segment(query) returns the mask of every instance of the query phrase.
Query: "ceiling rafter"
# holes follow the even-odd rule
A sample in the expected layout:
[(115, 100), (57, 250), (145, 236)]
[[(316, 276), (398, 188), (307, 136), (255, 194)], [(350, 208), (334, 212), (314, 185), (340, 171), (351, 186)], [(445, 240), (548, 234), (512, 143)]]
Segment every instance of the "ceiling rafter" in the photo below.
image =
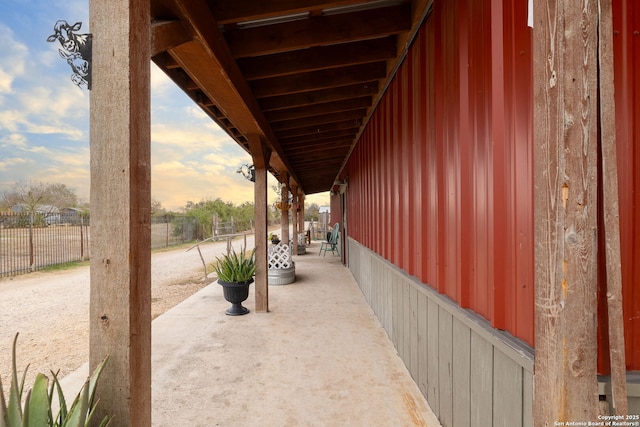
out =
[(389, 60), (395, 57), (397, 40), (395, 36), (335, 45), (312, 47), (305, 49), (270, 55), (244, 58), (239, 59), (238, 63), (248, 81), (252, 80), (282, 76), (345, 66)]
[(378, 62), (371, 64), (364, 64), (300, 74), (289, 76), (257, 80), (251, 82), (251, 86), (256, 97), (259, 98), (305, 92), (315, 90), (322, 88), (329, 88), (349, 85), (383, 79), (387, 74), (386, 62)]
[(359, 128), (362, 123), (360, 119), (350, 119), (338, 122), (326, 123), (328, 124), (314, 125), (300, 128), (277, 131), (276, 134), (279, 138), (283, 138), (295, 136), (314, 134), (318, 134), (331, 131), (356, 127)]
[(280, 131), (303, 128), (320, 124), (328, 124), (342, 121), (348, 119), (357, 119), (366, 114), (366, 109), (361, 109), (359, 110), (354, 110), (343, 112), (326, 114), (298, 119), (272, 123), (272, 125), (275, 131)]
[[(185, 0), (174, 0), (181, 20), (187, 24), (198, 43), (189, 43), (178, 46), (170, 50), (177, 62), (181, 64), (183, 69), (190, 70), (190, 74), (209, 98), (215, 101), (222, 112), (234, 122), (236, 127), (242, 126), (244, 134), (254, 133), (263, 136), (274, 152), (272, 158), (276, 164), (280, 163), (281, 169), (287, 169), (294, 180), (300, 184), (296, 176), (294, 168), (289, 164), (287, 158), (272, 132), (236, 63), (231, 57), (230, 51), (216, 25), (211, 24), (217, 22), (206, 4), (199, 2), (192, 2)], [(186, 52), (187, 46), (193, 48), (194, 52)], [(210, 70), (218, 70), (217, 76)]]
[(227, 24), (271, 18), (284, 15), (292, 15), (304, 13), (314, 10), (340, 7), (362, 3), (362, 0), (344, 0), (340, 1), (316, 0), (286, 0), (275, 2), (262, 2), (254, 0), (236, 0), (232, 1), (224, 0), (210, 0), (209, 4), (219, 24)]
[(335, 101), (370, 95), (375, 95), (379, 89), (379, 84), (377, 80), (334, 88), (322, 89), (301, 93), (268, 97), (258, 100), (264, 112), (308, 105)]
[(372, 100), (370, 96), (368, 97), (360, 97), (325, 103), (311, 105), (303, 107), (297, 107), (288, 109), (284, 109), (265, 113), (266, 118), (272, 122), (309, 117), (335, 112), (347, 111), (356, 109), (367, 108), (372, 105)]
[(236, 30), (225, 32), (224, 36), (234, 57), (239, 58), (264, 55), (317, 46), (377, 38), (388, 35), (397, 34), (409, 30), (411, 25), (410, 10), (410, 5), (402, 4), (401, 5), (335, 15), (313, 17), (306, 19), (283, 23)]
[(283, 147), (290, 145), (288, 144), (305, 143), (312, 143), (316, 141), (321, 142), (326, 139), (340, 137), (348, 137), (353, 135), (359, 129), (356, 127), (341, 130), (326, 132), (320, 134), (304, 135), (286, 138), (281, 138), (280, 140)]
[(217, 123), (250, 154), (248, 135), (257, 136), (273, 152), (268, 169), (279, 180), (289, 180), (307, 194), (331, 189), (371, 114), (402, 58), (431, 0), (206, 0), (193, 2), (188, 0), (152, 0), (152, 28), (150, 40), (154, 61)]

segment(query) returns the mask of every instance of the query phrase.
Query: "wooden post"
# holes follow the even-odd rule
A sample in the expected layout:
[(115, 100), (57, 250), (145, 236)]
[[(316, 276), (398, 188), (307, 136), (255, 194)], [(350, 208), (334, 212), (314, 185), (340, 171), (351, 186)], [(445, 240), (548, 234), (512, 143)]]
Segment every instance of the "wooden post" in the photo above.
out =
[(254, 199), (255, 235), (256, 259), (255, 298), (255, 308), (256, 312), (269, 312), (268, 297), (268, 272), (267, 249), (267, 170), (271, 153), (261, 141), (259, 135), (248, 135), (249, 146), (253, 159), (253, 163), (255, 168)]
[(535, 266), (535, 329), (534, 426), (552, 425), (556, 422), (596, 420), (598, 407), (596, 342), (597, 308), (597, 129), (598, 124), (597, 39), (597, 0), (586, 0), (578, 6), (571, 0), (535, 0), (534, 5), (534, 71), (534, 190)]
[(304, 205), (305, 197), (304, 193), (300, 192), (298, 200), (300, 205), (300, 211), (298, 215), (299, 227), (298, 226), (299, 231), (306, 235), (306, 231), (304, 225), (305, 210)]
[(97, 390), (100, 401), (95, 419), (100, 419), (105, 413), (114, 416), (113, 426), (151, 426), (151, 294), (150, 229), (151, 207), (150, 184), (150, 2), (133, 2), (129, 0), (91, 1), (90, 5), (90, 26), (93, 36), (92, 92), (90, 101), (91, 205), (92, 239), (90, 309), (90, 366), (92, 371), (107, 354), (109, 359)]
[(611, 375), (612, 403), (615, 415), (627, 415), (628, 409), (626, 378), (626, 370), (622, 292), (618, 188), (615, 110), (614, 90), (612, 5), (610, 0), (604, 0), (600, 2), (599, 27), (599, 43), (598, 52), (599, 56), (600, 116), (600, 124), (602, 155), (602, 176), (606, 259), (608, 316)]
[(292, 215), (293, 235), (292, 240), (293, 244), (293, 254), (296, 255), (298, 254), (298, 235), (299, 231), (298, 226), (298, 213), (297, 208), (298, 202), (298, 197), (297, 186), (292, 186), (293, 203), (292, 204)]
[[(284, 209), (283, 207), (281, 214), (281, 239), (283, 244), (290, 245), (289, 230), (289, 209)], [(289, 174), (285, 172), (284, 175), (284, 180), (281, 184), (281, 201), (283, 205), (288, 203), (289, 201), (288, 195), (290, 190), (289, 183)]]

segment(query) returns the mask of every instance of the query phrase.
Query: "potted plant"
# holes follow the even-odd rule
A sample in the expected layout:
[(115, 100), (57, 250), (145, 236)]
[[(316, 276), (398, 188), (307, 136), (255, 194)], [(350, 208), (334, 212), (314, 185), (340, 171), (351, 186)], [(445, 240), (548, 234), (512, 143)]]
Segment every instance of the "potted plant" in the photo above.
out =
[(270, 232), (268, 236), (267, 236), (269, 241), (270, 239), (273, 245), (278, 245), (276, 244), (280, 243), (280, 239), (278, 235), (272, 232)]
[(218, 282), (223, 288), (223, 293), (226, 300), (233, 305), (224, 312), (228, 315), (234, 316), (248, 314), (250, 310), (244, 307), (240, 304), (248, 298), (249, 290), (249, 285), (253, 282), (256, 269), (255, 256), (255, 247), (248, 257), (243, 249), (238, 255), (234, 250), (220, 258), (217, 257), (213, 267), (218, 277)]

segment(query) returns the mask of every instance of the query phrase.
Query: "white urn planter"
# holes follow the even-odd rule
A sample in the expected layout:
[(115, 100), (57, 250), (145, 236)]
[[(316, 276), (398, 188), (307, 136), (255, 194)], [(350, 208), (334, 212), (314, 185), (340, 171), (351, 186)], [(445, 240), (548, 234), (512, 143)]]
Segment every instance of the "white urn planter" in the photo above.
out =
[(293, 260), (290, 247), (287, 244), (279, 243), (276, 245), (272, 245), (268, 247), (268, 285), (284, 285), (292, 283), (295, 281), (295, 264)]

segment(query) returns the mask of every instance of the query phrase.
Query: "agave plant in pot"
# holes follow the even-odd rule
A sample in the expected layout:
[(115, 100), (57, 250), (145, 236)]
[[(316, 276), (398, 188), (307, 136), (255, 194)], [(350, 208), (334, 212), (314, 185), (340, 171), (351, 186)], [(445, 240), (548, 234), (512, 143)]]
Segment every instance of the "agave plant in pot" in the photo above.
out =
[(222, 257), (217, 257), (213, 267), (218, 277), (218, 282), (223, 288), (223, 293), (226, 300), (233, 305), (224, 312), (228, 315), (235, 316), (247, 314), (250, 310), (241, 305), (248, 297), (250, 284), (253, 283), (256, 269), (255, 256), (255, 247), (248, 256), (243, 248), (238, 255), (234, 249)]

